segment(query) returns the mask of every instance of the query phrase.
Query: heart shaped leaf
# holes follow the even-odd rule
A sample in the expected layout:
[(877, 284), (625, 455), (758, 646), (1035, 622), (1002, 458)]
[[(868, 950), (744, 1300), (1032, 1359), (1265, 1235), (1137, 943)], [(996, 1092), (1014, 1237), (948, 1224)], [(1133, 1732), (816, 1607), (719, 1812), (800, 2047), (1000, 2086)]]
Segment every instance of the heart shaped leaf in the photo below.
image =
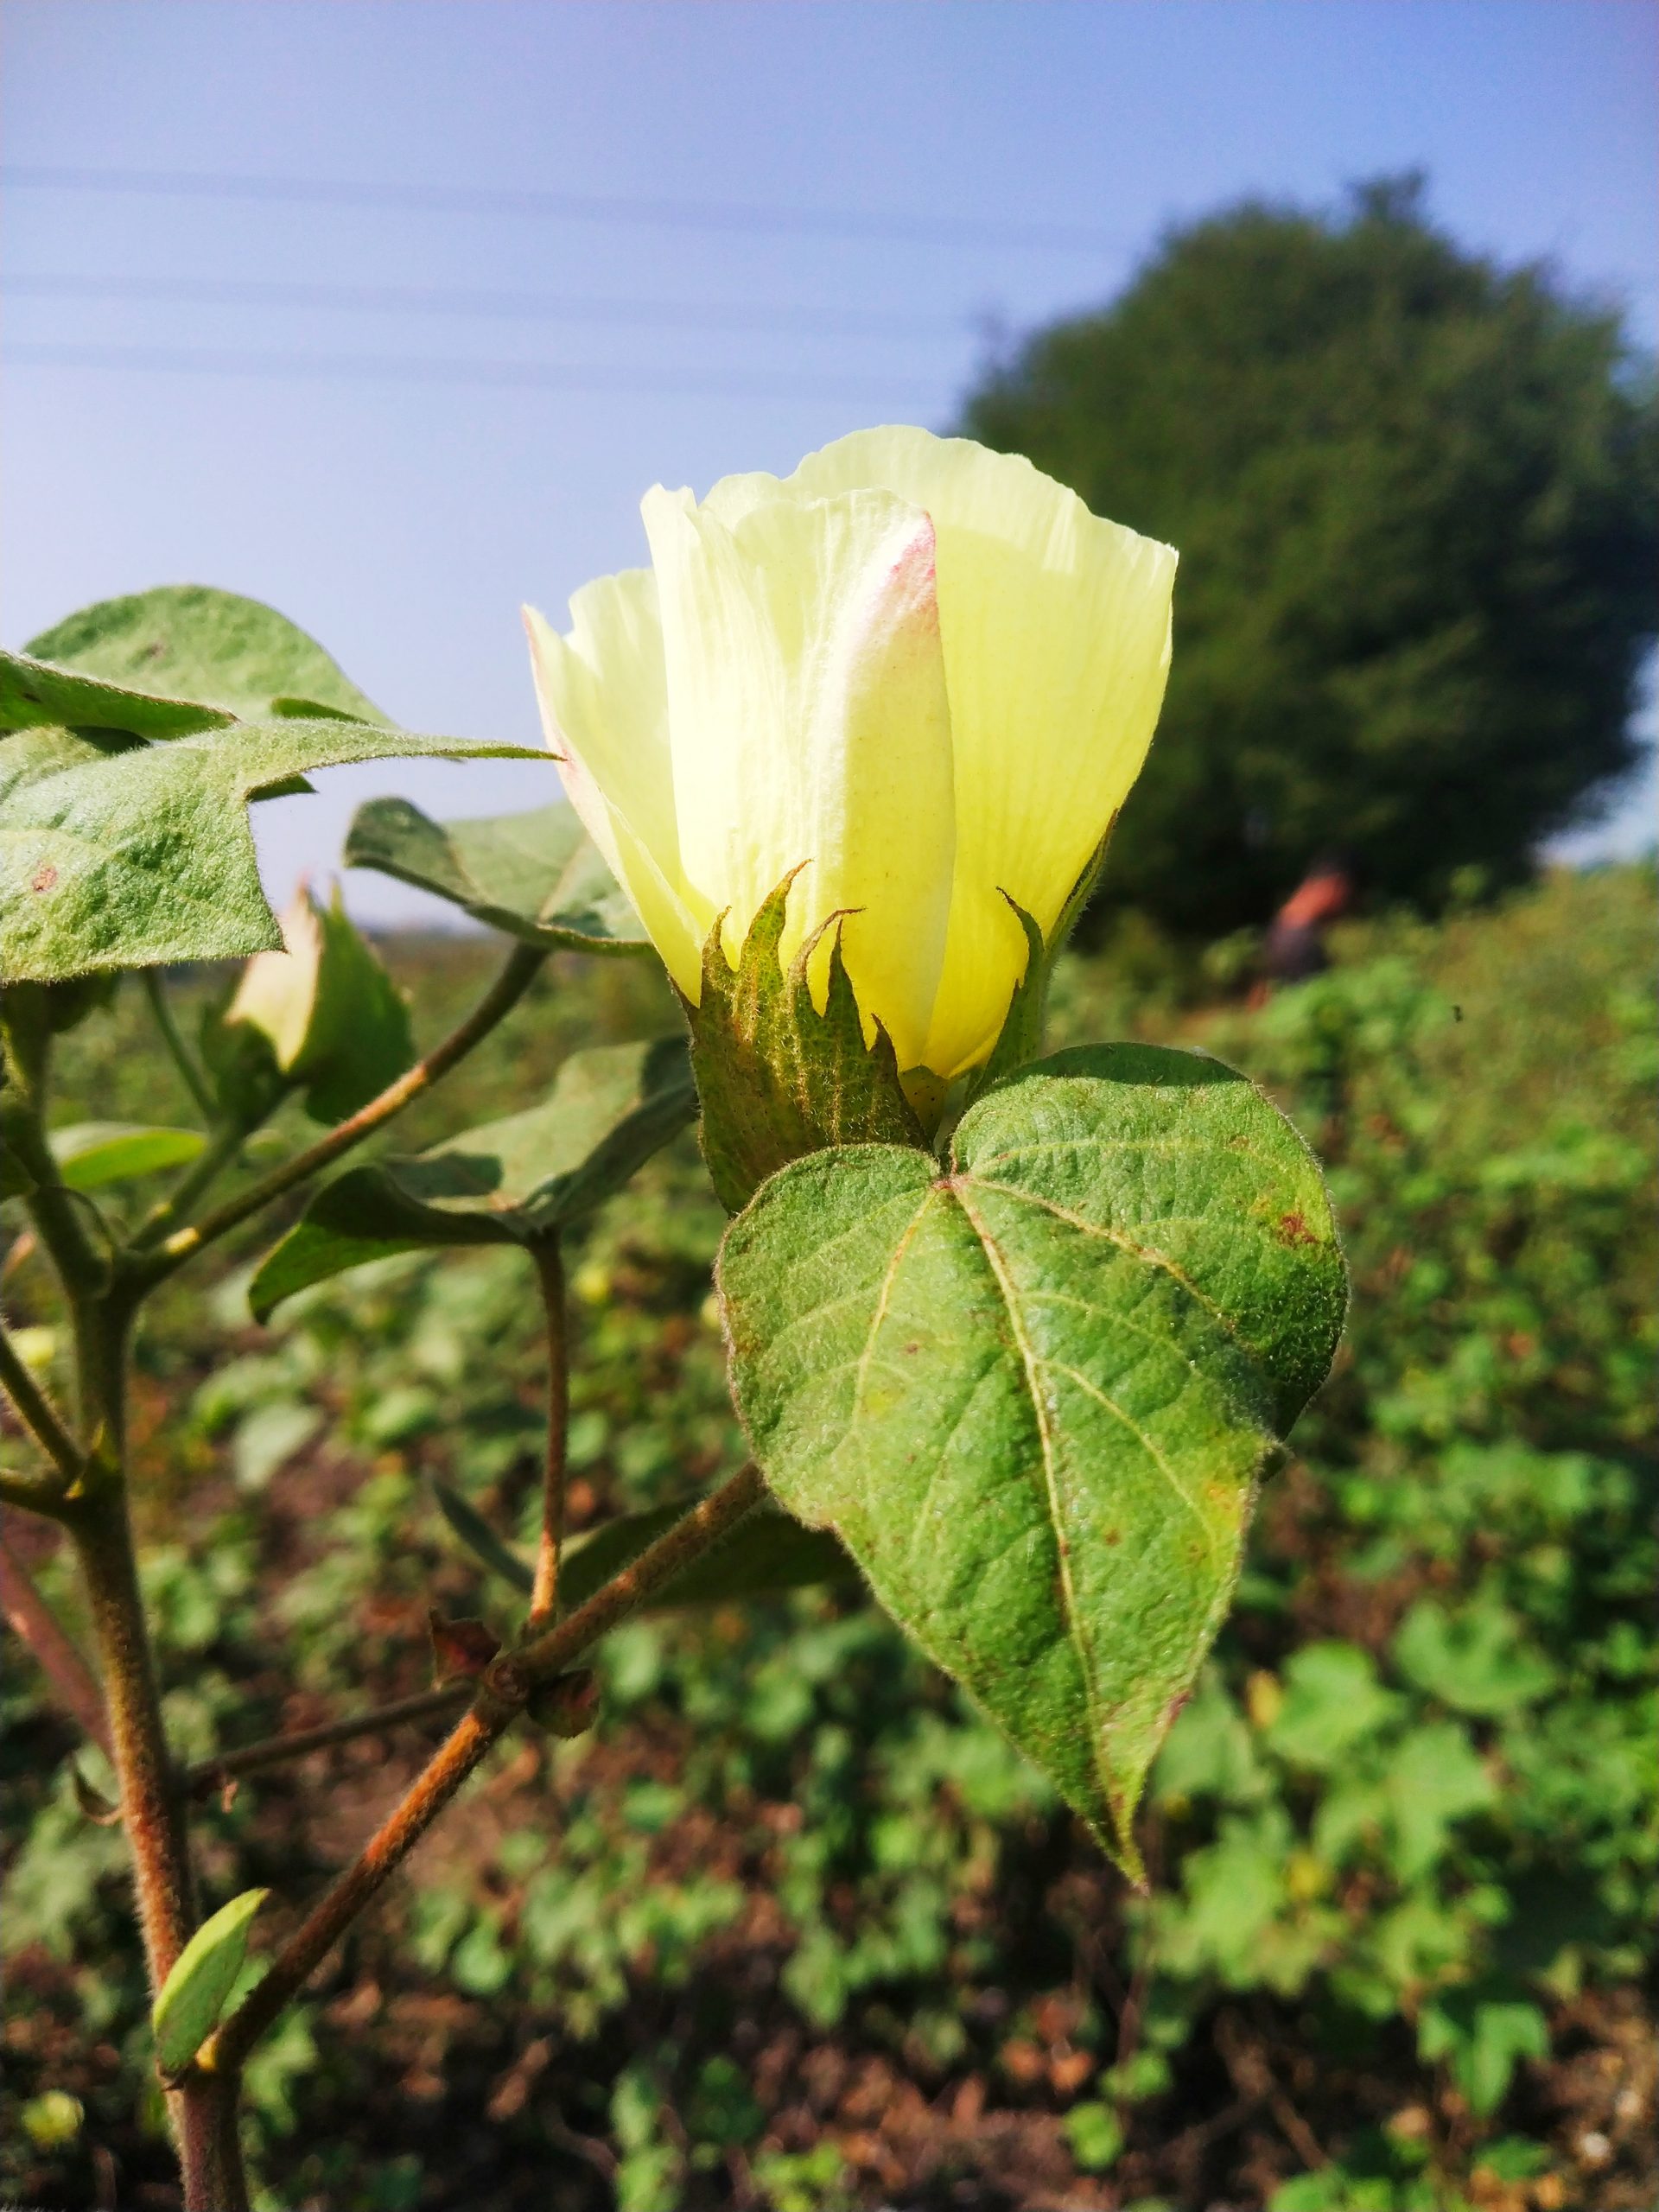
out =
[(249, 1288), (250, 1308), (263, 1321), (282, 1299), (354, 1266), (413, 1249), (533, 1243), (592, 1210), (628, 1180), (644, 1161), (696, 1119), (696, 1100), (682, 1038), (578, 1052), (565, 1062), (546, 1101), (530, 1111), (456, 1135), (413, 1158), (395, 1158), (351, 1169), (316, 1192), (299, 1224), (270, 1252)]
[(1319, 1168), (1290, 1125), (1245, 1078), (1204, 1055), (1124, 1045), (1056, 1055), (991, 1090), (961, 1121), (947, 1169), (922, 1150), (878, 1145), (842, 1147), (797, 1160), (770, 1180), (728, 1230), (718, 1268), (734, 1395), (759, 1463), (782, 1503), (810, 1525), (834, 1528), (891, 1612), (1024, 1749), (1134, 1877), (1141, 1868), (1131, 1827), (1145, 1774), (1230, 1600), (1255, 1491), (1291, 1423), (1327, 1371), (1345, 1312), (1345, 1271)]
[(563, 802), (513, 816), (437, 823), (403, 798), (369, 801), (354, 817), (344, 852), (345, 865), (372, 868), (454, 904), (476, 919), (528, 943), (588, 952), (634, 953), (649, 948), (633, 907), (584, 833), (573, 808)]

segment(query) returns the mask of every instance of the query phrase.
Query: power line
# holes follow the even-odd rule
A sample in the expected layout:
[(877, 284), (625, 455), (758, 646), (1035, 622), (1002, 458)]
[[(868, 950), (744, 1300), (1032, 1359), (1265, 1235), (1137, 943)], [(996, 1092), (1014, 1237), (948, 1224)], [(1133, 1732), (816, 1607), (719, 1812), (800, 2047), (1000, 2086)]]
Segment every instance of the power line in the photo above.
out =
[(570, 297), (556, 295), (459, 289), (232, 279), (150, 279), (27, 273), (0, 276), (0, 290), (21, 297), (120, 301), (143, 303), (219, 305), (538, 319), (638, 327), (894, 339), (968, 335), (976, 327), (964, 316), (927, 317), (820, 312), (809, 308), (771, 308), (743, 302), (710, 303)]
[(431, 213), (523, 216), (605, 223), (788, 236), (815, 236), (958, 247), (1002, 246), (1028, 250), (1094, 253), (1116, 251), (1130, 242), (1124, 236), (1086, 226), (1056, 224), (1001, 223), (957, 217), (593, 195), (530, 189), (374, 183), (190, 171), (153, 171), (33, 164), (0, 164), (0, 181), (18, 188), (410, 210)]
[(18, 344), (0, 351), (0, 361), (22, 366), (258, 377), (281, 380), (392, 381), (557, 391), (574, 394), (634, 393), (645, 395), (786, 399), (857, 398), (891, 407), (896, 396), (894, 378), (830, 378), (796, 375), (685, 377), (595, 365), (574, 365), (390, 355), (322, 355), (137, 347)]

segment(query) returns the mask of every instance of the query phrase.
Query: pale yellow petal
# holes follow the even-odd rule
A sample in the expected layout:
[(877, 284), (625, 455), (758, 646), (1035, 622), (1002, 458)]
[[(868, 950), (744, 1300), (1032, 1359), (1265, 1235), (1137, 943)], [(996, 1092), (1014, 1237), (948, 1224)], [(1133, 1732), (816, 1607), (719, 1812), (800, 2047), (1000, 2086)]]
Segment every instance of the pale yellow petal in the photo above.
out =
[(679, 860), (669, 748), (662, 641), (654, 580), (646, 569), (599, 579), (579, 590), (570, 601), (573, 626), (569, 637), (560, 637), (535, 609), (524, 610), (543, 727), (566, 791), (585, 827), (626, 893), (678, 987), (695, 1001), (700, 992), (700, 947), (714, 913), (688, 895)]
[[(747, 479), (741, 499), (726, 491), (699, 509), (687, 494), (653, 490), (643, 506), (659, 586), (680, 857), (689, 890), (729, 915), (725, 944), (734, 957), (763, 899), (795, 868), (784, 957), (831, 914), (853, 909), (842, 935), (846, 963), (867, 1022), (881, 1020), (904, 1066), (920, 1058), (944, 955), (954, 849), (954, 792), (950, 732), (934, 586), (932, 530), (925, 515), (886, 492), (858, 489), (828, 501), (770, 497), (765, 479)], [(821, 1003), (829, 949), (826, 942), (813, 975)]]
[(1171, 601), (1176, 559), (1172, 549), (1093, 515), (1080, 499), (1023, 460), (911, 428), (858, 432), (807, 458), (791, 480), (803, 498), (831, 496), (851, 484), (880, 484), (927, 511), (936, 524), (940, 617), (956, 753), (957, 880), (945, 969), (926, 1047), (926, 1064), (944, 1075), (972, 1065), (989, 1049), (1026, 959), (1023, 936), (1001, 893), (1020, 902), (1046, 932), (1141, 770), (1157, 718), (1168, 668)]

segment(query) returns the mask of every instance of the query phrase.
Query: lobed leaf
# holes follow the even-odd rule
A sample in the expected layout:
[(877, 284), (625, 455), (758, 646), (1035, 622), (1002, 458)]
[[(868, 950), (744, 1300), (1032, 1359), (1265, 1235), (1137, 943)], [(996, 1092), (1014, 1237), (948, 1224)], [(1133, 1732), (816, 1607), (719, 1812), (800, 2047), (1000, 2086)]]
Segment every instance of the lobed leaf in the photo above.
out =
[(372, 800), (358, 810), (348, 833), (344, 864), (377, 870), (454, 904), (476, 919), (529, 943), (587, 952), (634, 953), (650, 945), (632, 907), (566, 802), (512, 816), (437, 823), (404, 798)]
[(0, 736), (0, 790), (7, 807), (0, 837), (0, 981), (60, 981), (94, 969), (238, 957), (282, 946), (281, 932), (262, 889), (245, 805), (308, 769), (388, 757), (524, 757), (524, 747), (469, 743), (339, 719), (313, 719), (213, 727), (159, 744), (33, 729)]
[(1131, 1823), (1149, 1765), (1230, 1599), (1255, 1490), (1294, 1418), (1325, 1374), (1343, 1324), (1346, 1274), (1319, 1168), (1291, 1127), (1244, 1077), (1200, 1054), (1126, 1045), (1065, 1052), (1002, 1083), (970, 1108), (957, 1130), (949, 1169), (917, 1148), (848, 1147), (800, 1159), (773, 1178), (728, 1229), (717, 1268), (737, 1403), (760, 1465), (782, 1503), (810, 1525), (835, 1529), (890, 1611), (1033, 1758), (1132, 1875), (1140, 1870)]

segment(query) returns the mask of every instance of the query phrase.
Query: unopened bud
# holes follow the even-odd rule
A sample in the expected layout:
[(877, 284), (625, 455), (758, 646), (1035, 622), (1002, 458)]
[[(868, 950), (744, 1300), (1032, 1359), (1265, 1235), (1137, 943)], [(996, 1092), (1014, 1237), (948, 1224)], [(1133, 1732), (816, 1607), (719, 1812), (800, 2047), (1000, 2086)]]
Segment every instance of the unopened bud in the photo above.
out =
[(528, 1717), (550, 1732), (568, 1740), (580, 1736), (592, 1727), (599, 1706), (599, 1682), (592, 1669), (580, 1669), (561, 1675), (532, 1692), (526, 1707)]

